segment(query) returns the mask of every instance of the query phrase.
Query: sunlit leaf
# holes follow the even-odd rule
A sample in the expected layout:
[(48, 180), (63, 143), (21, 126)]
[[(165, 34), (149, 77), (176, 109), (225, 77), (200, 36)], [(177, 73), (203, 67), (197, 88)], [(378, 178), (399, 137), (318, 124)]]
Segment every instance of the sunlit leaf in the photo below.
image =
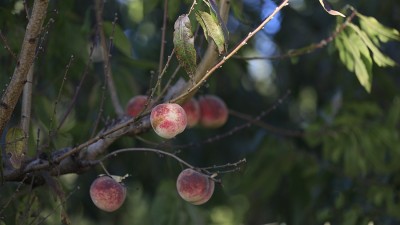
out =
[(333, 10), (330, 4), (330, 3), (325, 0), (319, 0), (320, 3), (325, 10), (327, 12), (332, 15), (336, 16), (340, 16), (345, 17), (345, 15), (335, 10)]
[(177, 57), (179, 62), (181, 66), (183, 66), (190, 77), (195, 73), (196, 67), (196, 51), (194, 47), (194, 39), (193, 34), (191, 28), (191, 24), (188, 15), (184, 14), (184, 15), (179, 16), (174, 25), (174, 35), (173, 40)]
[[(109, 36), (113, 35), (113, 45), (120, 51), (125, 55), (128, 57), (131, 57), (131, 52), (132, 48), (131, 44), (129, 40), (126, 36), (121, 28), (118, 24), (114, 24), (110, 22), (104, 22), (103, 26), (105, 34)], [(114, 28), (114, 32), (113, 34), (113, 30)]]
[(373, 58), (375, 63), (379, 66), (382, 67), (391, 66), (395, 66), (396, 64), (393, 60), (383, 54), (378, 48), (371, 40), (366, 34), (364, 31), (363, 31), (357, 26), (351, 23), (348, 26), (354, 30), (360, 37), (367, 46), (372, 53)]
[(216, 0), (208, 0), (211, 14), (215, 17), (219, 25), (222, 29), (222, 30), (224, 37), (226, 43), (229, 38), (229, 33), (227, 28), (226, 25), (222, 19), (222, 18), (219, 12), (219, 9), (215, 1)]
[(225, 38), (221, 27), (217, 22), (212, 15), (206, 12), (198, 11), (196, 11), (196, 18), (202, 27), (205, 34), (207, 41), (209, 36), (210, 37), (211, 37), (218, 49), (219, 54), (221, 54), (226, 51), (225, 46)]
[(339, 35), (336, 39), (335, 37), (335, 44), (339, 52), (339, 56), (341, 61), (346, 67), (349, 71), (353, 72), (354, 70), (354, 61), (352, 55), (347, 49), (345, 42), (347, 42), (347, 40), (342, 40), (347, 38), (347, 36), (343, 35)]
[(373, 40), (375, 44), (379, 44), (378, 41), (385, 43), (385, 42), (392, 41), (400, 41), (400, 33), (398, 30), (391, 28), (385, 26), (378, 21), (373, 17), (371, 17), (365, 16), (359, 13), (356, 14), (359, 18), (360, 26), (363, 31), (368, 34), (369, 37)]
[(5, 148), (6, 152), (10, 157), (10, 161), (13, 167), (18, 169), (21, 165), (21, 163), (25, 155), (25, 137), (26, 139), (24, 132), (21, 128), (16, 127), (12, 127), (7, 131), (6, 138), (6, 146)]
[(350, 32), (350, 36), (349, 38), (355, 49), (359, 53), (355, 53), (354, 57), (355, 63), (355, 72), (358, 79), (362, 86), (369, 92), (371, 91), (372, 75), (372, 61), (369, 50), (365, 44), (358, 35), (354, 32)]

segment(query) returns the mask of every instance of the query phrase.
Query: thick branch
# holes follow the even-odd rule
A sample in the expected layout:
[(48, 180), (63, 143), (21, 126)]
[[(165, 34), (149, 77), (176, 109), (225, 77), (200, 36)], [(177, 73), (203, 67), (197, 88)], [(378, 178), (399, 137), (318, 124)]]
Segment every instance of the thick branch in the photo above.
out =
[(5, 126), (9, 120), (21, 94), (24, 86), (27, 80), (28, 71), (32, 65), (35, 58), (35, 52), (37, 47), (39, 34), (40, 34), (43, 22), (45, 18), (48, 5), (48, 0), (35, 0), (34, 3), (31, 16), (28, 24), (26, 30), (25, 36), (23, 41), (21, 50), (19, 58), (11, 80), (8, 86), (1, 99), (0, 110), (0, 135), (2, 134)]

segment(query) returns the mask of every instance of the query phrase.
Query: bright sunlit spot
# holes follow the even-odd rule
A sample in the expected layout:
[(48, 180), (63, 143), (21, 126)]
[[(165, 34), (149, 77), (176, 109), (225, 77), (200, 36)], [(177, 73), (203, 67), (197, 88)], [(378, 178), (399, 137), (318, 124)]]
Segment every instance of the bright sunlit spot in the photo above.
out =
[[(281, 25), (281, 15), (279, 12), (265, 27), (263, 31), (268, 34), (273, 35), (277, 33), (280, 29)], [(269, 16), (276, 8), (277, 6), (274, 2), (270, 1), (265, 1), (262, 7), (260, 18), (262, 20), (263, 20)]]
[(269, 36), (264, 33), (257, 33), (255, 37), (255, 46), (258, 52), (260, 52), (261, 55), (266, 56), (272, 56), (277, 54), (277, 47), (274, 41)]
[(230, 208), (222, 206), (218, 207), (216, 207), (211, 211), (211, 215), (210, 216), (213, 223), (214, 224), (225, 225), (229, 225), (234, 224), (234, 212)]
[(131, 19), (135, 22), (140, 22), (143, 18), (144, 11), (143, 0), (127, 0), (126, 2), (128, 5), (129, 15)]
[[(270, 60), (252, 60), (248, 62), (248, 71), (256, 89), (259, 93), (265, 96), (273, 96), (276, 94), (277, 90), (274, 81), (275, 80), (274, 69)], [(254, 56), (261, 55), (257, 52), (249, 52), (248, 55), (250, 55)]]

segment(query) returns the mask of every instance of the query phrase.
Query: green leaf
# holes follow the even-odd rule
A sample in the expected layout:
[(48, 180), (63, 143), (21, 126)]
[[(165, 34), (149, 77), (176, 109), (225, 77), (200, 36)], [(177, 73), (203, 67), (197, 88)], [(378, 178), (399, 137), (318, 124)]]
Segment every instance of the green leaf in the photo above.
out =
[(361, 28), (374, 42), (377, 46), (379, 43), (379, 41), (385, 43), (389, 41), (400, 41), (400, 34), (398, 30), (391, 28), (385, 26), (380, 23), (373, 17), (371, 17), (365, 16), (359, 13), (357, 13), (357, 17), (358, 16), (360, 20), (359, 20)]
[(400, 120), (400, 96), (399, 98), (398, 96), (393, 99), (393, 103), (389, 110), (388, 109), (386, 120), (385, 119), (387, 126), (392, 127), (396, 127)]
[(353, 54), (351, 50), (353, 47), (350, 42), (345, 32), (342, 32), (335, 40), (336, 46), (338, 47), (340, 59), (342, 62), (350, 72), (354, 72), (354, 63)]
[(348, 26), (354, 30), (360, 37), (362, 40), (367, 46), (372, 53), (373, 58), (375, 63), (379, 66), (382, 67), (391, 66), (395, 66), (396, 64), (394, 61), (382, 53), (379, 49), (371, 40), (365, 32), (363, 31), (357, 26), (351, 23), (350, 22)]
[[(226, 43), (229, 38), (229, 33), (227, 28), (226, 25), (222, 19), (222, 18), (219, 12), (219, 9), (215, 1), (216, 0), (208, 0), (209, 4), (210, 12), (216, 20), (221, 28), (224, 36), (225, 42)], [(227, 48), (227, 46), (224, 47)]]
[(174, 35), (173, 40), (178, 61), (182, 67), (184, 67), (186, 71), (191, 78), (193, 76), (196, 70), (196, 51), (194, 47), (194, 39), (189, 18), (187, 14), (179, 16), (174, 25)]
[[(110, 22), (104, 22), (103, 27), (104, 31), (107, 36), (111, 36), (113, 35), (113, 45), (127, 57), (131, 57), (131, 51), (132, 47), (130, 42), (119, 25), (118, 24), (114, 24)], [(114, 29), (114, 33), (113, 34), (113, 29)]]
[(226, 51), (225, 46), (225, 37), (223, 31), (221, 27), (214, 17), (210, 14), (206, 12), (200, 11), (196, 11), (196, 18), (202, 27), (205, 34), (207, 40), (209, 40), (208, 37), (211, 37), (217, 46), (219, 54), (221, 54), (225, 52)]
[(369, 94), (371, 90), (372, 76), (372, 60), (367, 46), (357, 34), (352, 30), (348, 30), (349, 35), (348, 38), (349, 42), (347, 43), (350, 48), (353, 55), (354, 63), (354, 71), (361, 85), (365, 88)]
[(16, 127), (12, 127), (7, 131), (6, 138), (6, 145), (5, 149), (6, 153), (10, 156), (10, 161), (13, 167), (17, 169), (19, 169), (21, 165), (21, 163), (25, 155), (25, 139), (26, 137), (23, 130), (20, 128)]

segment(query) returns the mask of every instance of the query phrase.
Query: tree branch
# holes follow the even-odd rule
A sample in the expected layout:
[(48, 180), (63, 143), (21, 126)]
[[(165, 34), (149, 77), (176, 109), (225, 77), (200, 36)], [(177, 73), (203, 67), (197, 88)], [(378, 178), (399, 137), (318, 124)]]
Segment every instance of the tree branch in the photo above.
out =
[(34, 61), (35, 57), (35, 53), (38, 43), (38, 38), (45, 18), (48, 5), (48, 0), (35, 0), (33, 6), (32, 13), (30, 19), (28, 23), (19, 58), (11, 80), (8, 86), (1, 99), (0, 110), (0, 135), (2, 134), (6, 124), (9, 120), (21, 94), (24, 86), (27, 80), (28, 72)]

